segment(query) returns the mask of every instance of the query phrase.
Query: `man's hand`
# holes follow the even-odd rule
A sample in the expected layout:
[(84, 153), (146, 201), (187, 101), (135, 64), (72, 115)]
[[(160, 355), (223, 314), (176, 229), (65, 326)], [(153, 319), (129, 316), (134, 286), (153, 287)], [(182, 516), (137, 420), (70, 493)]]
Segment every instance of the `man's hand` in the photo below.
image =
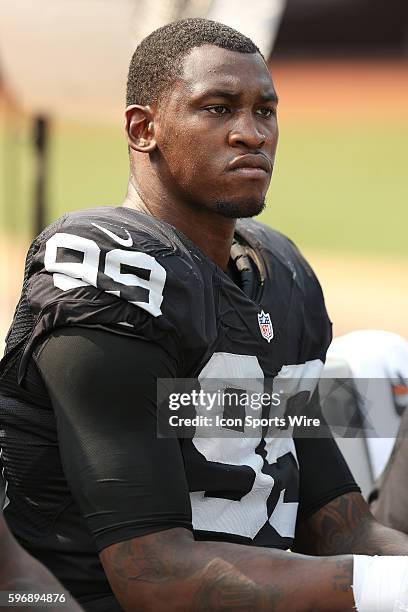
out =
[(382, 525), (373, 517), (366, 502), (359, 493), (354, 492), (338, 497), (329, 503), (307, 520), (301, 523), (297, 528), (293, 550), (300, 553), (311, 555), (321, 555), (325, 556), (346, 554), (379, 555), (408, 555), (408, 536), (402, 533)]

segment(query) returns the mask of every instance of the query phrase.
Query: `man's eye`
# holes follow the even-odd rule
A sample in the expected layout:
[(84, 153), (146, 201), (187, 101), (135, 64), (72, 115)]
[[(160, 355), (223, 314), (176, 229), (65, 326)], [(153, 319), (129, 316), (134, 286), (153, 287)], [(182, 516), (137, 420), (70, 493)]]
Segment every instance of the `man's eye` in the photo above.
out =
[(220, 105), (214, 105), (210, 107), (207, 107), (206, 109), (207, 111), (214, 115), (224, 115), (228, 113), (228, 109), (226, 106)]
[(258, 114), (265, 118), (268, 118), (273, 116), (276, 115), (276, 110), (272, 108), (268, 107), (264, 107), (260, 108), (256, 111), (257, 113)]

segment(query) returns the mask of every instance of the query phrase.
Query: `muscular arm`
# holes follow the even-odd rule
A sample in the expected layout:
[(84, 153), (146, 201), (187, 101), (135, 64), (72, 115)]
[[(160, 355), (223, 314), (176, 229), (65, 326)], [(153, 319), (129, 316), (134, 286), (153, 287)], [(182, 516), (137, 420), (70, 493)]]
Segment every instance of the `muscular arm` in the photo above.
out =
[(347, 553), (371, 555), (408, 555), (408, 536), (397, 531), (381, 525), (372, 515), (366, 502), (359, 493), (353, 492), (339, 497), (329, 503), (320, 510), (299, 525), (296, 533), (294, 550), (301, 553), (313, 555), (339, 555)]
[[(27, 553), (16, 541), (9, 531), (5, 522), (4, 518), (0, 515), (0, 591), (17, 591), (37, 593), (39, 592), (52, 593), (64, 593), (69, 604), (69, 609), (73, 612), (79, 612), (82, 610), (50, 572), (36, 560)], [(61, 609), (61, 604), (55, 608), (49, 604), (43, 608), (38, 604), (32, 607), (27, 607), (24, 609), (39, 612), (43, 609), (45, 610)]]
[(109, 581), (124, 610), (171, 611), (269, 610), (301, 612), (325, 610), (344, 611), (353, 609), (351, 556), (329, 559), (309, 558), (280, 551), (226, 543), (196, 542), (189, 528), (191, 524), (188, 491), (179, 443), (175, 440), (157, 439), (154, 395), (157, 376), (174, 376), (164, 354), (146, 342), (120, 338), (103, 332), (71, 329), (58, 331), (44, 346), (37, 359), (55, 410), (58, 428), (60, 450), (68, 483), (93, 536)]
[(352, 579), (352, 556), (324, 558), (309, 557), (277, 550), (256, 548), (228, 543), (196, 542), (189, 531), (182, 529), (171, 529), (165, 531), (115, 544), (102, 551), (100, 557), (111, 585), (124, 610), (129, 611), (137, 609), (143, 612), (170, 612), (182, 610), (186, 612), (257, 611), (294, 612), (345, 611), (354, 609), (354, 600), (351, 587)]

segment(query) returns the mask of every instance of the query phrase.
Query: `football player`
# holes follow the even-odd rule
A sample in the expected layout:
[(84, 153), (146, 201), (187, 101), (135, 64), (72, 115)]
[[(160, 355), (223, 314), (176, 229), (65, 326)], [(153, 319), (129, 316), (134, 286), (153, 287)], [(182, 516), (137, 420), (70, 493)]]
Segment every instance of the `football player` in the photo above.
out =
[(87, 610), (209, 611), (224, 610), (335, 610), (386, 611), (406, 602), (408, 537), (375, 522), (333, 439), (268, 435), (262, 428), (252, 435), (215, 429), (209, 439), (196, 434), (182, 439), (157, 437), (157, 379), (195, 379), (203, 390), (212, 379), (260, 381), (270, 379), (317, 379), (332, 335), (318, 280), (293, 244), (281, 234), (250, 219), (262, 210), (272, 173), (278, 137), (276, 93), (266, 63), (256, 46), (246, 37), (224, 25), (198, 18), (171, 23), (149, 35), (137, 48), (130, 63), (127, 92), (126, 127), (130, 156), (130, 181), (123, 206), (88, 210), (64, 216), (46, 229), (29, 249), (22, 293), (7, 340), (7, 351), (1, 366), (3, 463), (8, 485), (7, 521), (21, 545), (46, 564)]

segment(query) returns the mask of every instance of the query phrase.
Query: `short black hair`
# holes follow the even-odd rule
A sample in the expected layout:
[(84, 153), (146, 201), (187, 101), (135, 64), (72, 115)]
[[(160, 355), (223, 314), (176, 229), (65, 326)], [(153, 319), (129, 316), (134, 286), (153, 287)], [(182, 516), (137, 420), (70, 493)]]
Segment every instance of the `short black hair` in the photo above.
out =
[(230, 27), (217, 22), (201, 18), (189, 18), (170, 23), (154, 31), (141, 42), (136, 49), (131, 60), (128, 75), (126, 98), (126, 105), (136, 104), (146, 105), (158, 102), (162, 94), (177, 78), (180, 73), (183, 59), (191, 49), (208, 43), (225, 49), (242, 53), (258, 53), (262, 56), (257, 46), (247, 37)]

